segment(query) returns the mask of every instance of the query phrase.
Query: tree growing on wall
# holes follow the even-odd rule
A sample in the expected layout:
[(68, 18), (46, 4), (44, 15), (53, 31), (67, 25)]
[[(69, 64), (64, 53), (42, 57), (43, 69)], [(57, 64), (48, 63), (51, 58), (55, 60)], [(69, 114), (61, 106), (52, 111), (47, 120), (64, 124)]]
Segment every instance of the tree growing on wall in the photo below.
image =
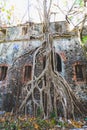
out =
[[(26, 83), (24, 87), (25, 89), (26, 94), (20, 106), (18, 111), (21, 112), (22, 110), (22, 109), (26, 108), (27, 103), (30, 99), (32, 101), (31, 104), (31, 106), (33, 110), (34, 115), (36, 115), (39, 108), (42, 110), (42, 116), (45, 118), (49, 118), (51, 112), (55, 111), (58, 115), (61, 110), (61, 115), (65, 117), (66, 118), (74, 118), (74, 117), (76, 113), (82, 116), (84, 116), (84, 114), (86, 111), (79, 100), (76, 97), (72, 91), (70, 87), (66, 81), (58, 72), (55, 67), (55, 52), (53, 44), (53, 35), (54, 34), (50, 33), (49, 23), (50, 25), (49, 14), (52, 1), (53, 0), (50, 0), (50, 6), (48, 10), (47, 4), (47, 0), (44, 0), (43, 4), (44, 6), (44, 20), (43, 27), (44, 39), (42, 45), (37, 48), (34, 50), (33, 51), (33, 60), (32, 71), (31, 80)], [(35, 76), (35, 67), (37, 63), (36, 60), (38, 55), (42, 55), (44, 58), (45, 59), (44, 66), (43, 70), (39, 76)], [(66, 15), (66, 21), (67, 19), (70, 23), (71, 18), (70, 20)], [(31, 52), (31, 51), (27, 53), (30, 54)], [(73, 6), (73, 4), (71, 8), (72, 10)], [(37, 95), (35, 95), (36, 93)], [(35, 97), (37, 96), (37, 98)]]

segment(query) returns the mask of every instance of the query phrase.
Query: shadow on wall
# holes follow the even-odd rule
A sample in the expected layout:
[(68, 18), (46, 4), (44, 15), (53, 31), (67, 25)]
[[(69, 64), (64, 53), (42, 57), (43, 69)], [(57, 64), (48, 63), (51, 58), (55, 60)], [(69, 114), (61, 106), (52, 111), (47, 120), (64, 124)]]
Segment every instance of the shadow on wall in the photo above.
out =
[(11, 112), (12, 110), (15, 106), (15, 99), (11, 93), (6, 93), (8, 94), (4, 94), (3, 97), (3, 105), (2, 103), (3, 110), (7, 112)]

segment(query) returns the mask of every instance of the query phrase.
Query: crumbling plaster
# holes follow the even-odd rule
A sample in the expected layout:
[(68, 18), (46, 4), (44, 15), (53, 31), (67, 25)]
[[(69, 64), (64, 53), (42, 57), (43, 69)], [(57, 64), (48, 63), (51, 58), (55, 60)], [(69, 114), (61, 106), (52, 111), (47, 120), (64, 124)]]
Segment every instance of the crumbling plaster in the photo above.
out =
[[(3, 28), (6, 29), (6, 34), (5, 34), (3, 39), (2, 34), (1, 32), (0, 35), (0, 65), (5, 64), (8, 66), (8, 70), (12, 69), (15, 70), (15, 73), (17, 72), (17, 75), (11, 72), (7, 72), (7, 75), (5, 81), (0, 81), (0, 91), (2, 95), (4, 94), (12, 91), (12, 89), (13, 85), (15, 90), (15, 86), (17, 87), (14, 83), (12, 86), (12, 77), (13, 79), (17, 80), (17, 76), (19, 71), (19, 79), (21, 84), (23, 84), (23, 66), (27, 64), (31, 64), (32, 66), (32, 59), (33, 55), (27, 55), (22, 58), (19, 58), (19, 62), (17, 59), (19, 57), (22, 55), (23, 55), (30, 50), (32, 50), (41, 45), (44, 39), (43, 30), (42, 25), (40, 24), (37, 25), (33, 23), (32, 24), (26, 23), (28, 24), (21, 25), (15, 26), (17, 27), (13, 27)], [(75, 31), (70, 32), (67, 23), (62, 21), (63, 22), (55, 23), (51, 23), (50, 26), (50, 30), (52, 34), (53, 32), (53, 41), (55, 52), (56, 53), (60, 56), (62, 64), (62, 72), (59, 73), (67, 80), (67, 81), (71, 86), (74, 92), (78, 95), (79, 94), (82, 98), (84, 97), (87, 101), (86, 93), (83, 92), (82, 89), (87, 89), (86, 80), (87, 78), (85, 77), (85, 81), (81, 82), (76, 82), (73, 78), (74, 74), (73, 73), (73, 65), (78, 61), (85, 66), (84, 69), (85, 76), (86, 76), (86, 64), (87, 62), (83, 52), (83, 50), (80, 44), (78, 37), (78, 33)], [(41, 66), (40, 68), (41, 62), (42, 61), (38, 61), (36, 72), (37, 76), (42, 70)], [(27, 33), (24, 35), (22, 32), (23, 27), (27, 27)], [(15, 64), (13, 68), (13, 66), (15, 60)], [(79, 85), (80, 87), (79, 91), (78, 92)], [(21, 68), (20, 71), (19, 70), (18, 72), (19, 68)], [(16, 83), (18, 81), (14, 82)], [(39, 37), (40, 35), (40, 39)]]

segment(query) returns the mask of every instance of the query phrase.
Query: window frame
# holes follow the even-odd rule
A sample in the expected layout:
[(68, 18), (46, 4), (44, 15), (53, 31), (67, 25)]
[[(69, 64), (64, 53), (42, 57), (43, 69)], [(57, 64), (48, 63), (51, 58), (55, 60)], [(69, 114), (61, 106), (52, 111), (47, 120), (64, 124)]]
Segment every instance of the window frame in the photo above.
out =
[[(86, 83), (86, 75), (85, 68), (85, 64), (79, 62), (75, 62), (73, 65), (73, 78), (72, 78), (75, 82), (75, 83), (79, 84), (77, 83)], [(75, 69), (77, 65), (78, 65), (82, 66), (82, 70), (83, 78), (82, 80), (78, 80), (76, 74), (76, 70)]]
[(80, 64), (79, 64), (75, 65), (76, 80), (79, 81), (84, 81), (83, 70), (83, 66)]
[(23, 26), (22, 29), (22, 35), (25, 36), (28, 32), (28, 26)]
[[(25, 82), (33, 80), (32, 79), (32, 65), (30, 64), (26, 64), (25, 66), (24, 64), (23, 71), (23, 81)], [(29, 78), (25, 78), (25, 68), (26, 66), (31, 67), (31, 72)]]
[[(2, 72), (0, 72), (0, 81), (5, 81), (7, 77), (8, 67), (8, 65), (4, 64), (0, 64), (0, 68), (5, 67), (7, 68), (5, 72), (6, 73), (2, 75)], [(4, 77), (3, 79), (3, 75), (5, 75)], [(1, 69), (1, 71), (2, 71), (2, 70)]]

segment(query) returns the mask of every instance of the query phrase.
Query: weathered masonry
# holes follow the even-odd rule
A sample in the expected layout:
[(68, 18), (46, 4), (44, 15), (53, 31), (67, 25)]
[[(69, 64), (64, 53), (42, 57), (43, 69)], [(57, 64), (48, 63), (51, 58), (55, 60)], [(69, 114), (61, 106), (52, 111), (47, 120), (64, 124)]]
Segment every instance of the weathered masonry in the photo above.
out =
[[(28, 51), (34, 50), (40, 45), (41, 45), (44, 40), (43, 30), (44, 31), (42, 24), (27, 23), (25, 24), (12, 27), (5, 27), (0, 29), (0, 110), (5, 109), (3, 110), (9, 111), (11, 110), (15, 103), (16, 94), (17, 95), (19, 95), (19, 99), (21, 102), (21, 98), (24, 98), (25, 94), (23, 90), (25, 89), (24, 84), (31, 80), (32, 74), (32, 68), (33, 60), (32, 62), (33, 55), (32, 51), (30, 55), (28, 55)], [(74, 31), (70, 32), (68, 23), (62, 21), (60, 22), (50, 23), (50, 30), (53, 35), (53, 41), (56, 60), (55, 61), (55, 65), (56, 69), (67, 81), (77, 96), (81, 98), (81, 100), (86, 101), (87, 101), (87, 66), (87, 62), (82, 49), (78, 36), (78, 32)], [(37, 77), (42, 71), (45, 65), (45, 58), (40, 55), (38, 55), (36, 60), (37, 62), (35, 73)], [(38, 92), (35, 92), (35, 97), (38, 101)], [(8, 102), (11, 98), (12, 102)], [(10, 103), (10, 107), (8, 108), (9, 103)], [(18, 100), (17, 98), (16, 101)]]

